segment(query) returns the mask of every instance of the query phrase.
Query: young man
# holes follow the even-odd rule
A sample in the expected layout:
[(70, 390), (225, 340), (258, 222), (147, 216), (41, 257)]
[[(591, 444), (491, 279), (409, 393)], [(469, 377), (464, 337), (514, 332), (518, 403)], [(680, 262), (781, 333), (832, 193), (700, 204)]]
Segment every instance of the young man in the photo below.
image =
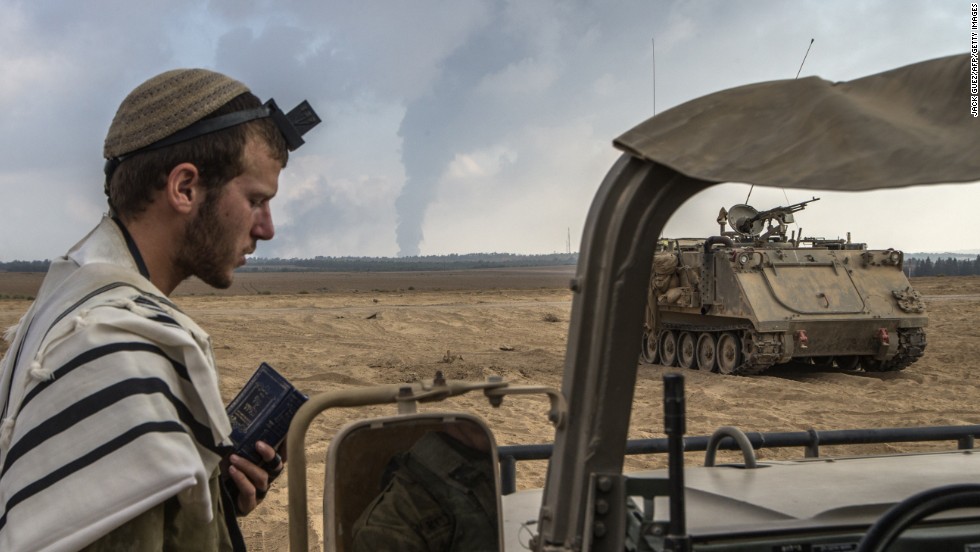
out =
[(10, 346), (0, 369), (0, 550), (244, 550), (235, 517), (253, 511), (284, 466), (277, 452), (264, 442), (257, 446), (263, 466), (229, 453), (230, 427), (219, 392), (210, 337), (167, 298), (180, 282), (193, 275), (220, 289), (231, 285), (233, 272), (260, 241), (275, 235), (269, 205), (278, 188), (278, 178), (290, 151), (302, 143), (301, 134), (319, 121), (311, 111), (300, 129), (270, 101), (264, 107), (245, 85), (220, 73), (199, 69), (181, 69), (160, 74), (137, 87), (121, 104), (105, 139), (106, 187), (111, 214), (63, 257), (53, 262), (35, 301), (20, 323), (7, 333)]

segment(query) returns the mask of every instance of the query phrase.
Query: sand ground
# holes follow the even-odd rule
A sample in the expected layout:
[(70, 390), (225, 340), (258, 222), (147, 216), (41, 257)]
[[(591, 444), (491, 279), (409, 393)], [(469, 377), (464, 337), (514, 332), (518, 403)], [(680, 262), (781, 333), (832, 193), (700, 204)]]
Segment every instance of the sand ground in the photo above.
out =
[[(515, 383), (560, 387), (572, 296), (566, 288), (574, 267), (446, 272), (345, 274), (299, 273), (240, 274), (231, 290), (213, 293), (198, 282), (188, 282), (175, 293), (175, 301), (213, 335), (224, 397), (230, 400), (262, 360), (271, 364), (309, 394), (371, 384), (409, 382), (430, 378), (440, 369), (451, 379), (484, 379), (493, 373)], [(980, 424), (980, 325), (980, 277), (913, 279), (929, 306), (928, 347), (923, 359), (902, 372), (885, 374), (781, 368), (756, 377), (731, 377), (686, 371), (688, 434), (707, 435), (720, 425), (735, 425), (746, 431), (783, 431), (969, 424)], [(495, 410), (479, 395), (453, 399), (451, 408), (481, 415), (494, 431), (498, 444), (541, 443), (552, 441), (553, 431), (547, 420), (547, 400), (535, 397), (509, 399)], [(347, 422), (361, 417), (394, 413), (394, 408), (329, 411), (315, 421), (307, 441), (312, 529), (320, 535), (324, 464), (329, 438)], [(251, 550), (284, 550), (287, 542), (286, 477), (279, 480), (262, 506), (242, 522)], [(630, 432), (632, 438), (662, 437), (661, 376), (670, 368), (640, 365)], [(0, 296), (32, 295), (40, 279), (37, 275), (0, 274)], [(824, 455), (951, 448), (953, 443), (866, 446), (844, 450), (822, 449)], [(542, 486), (546, 465), (542, 461), (518, 465), (518, 487)], [(26, 300), (0, 299), (0, 326), (13, 325), (30, 304)], [(628, 457), (627, 470), (665, 466), (660, 456)], [(802, 457), (802, 450), (760, 450), (760, 459)]]

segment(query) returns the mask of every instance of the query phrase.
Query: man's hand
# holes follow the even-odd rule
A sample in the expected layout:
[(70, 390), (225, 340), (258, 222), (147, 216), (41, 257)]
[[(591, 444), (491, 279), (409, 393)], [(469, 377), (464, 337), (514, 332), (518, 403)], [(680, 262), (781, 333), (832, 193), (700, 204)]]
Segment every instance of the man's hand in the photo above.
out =
[(236, 504), (239, 515), (246, 515), (256, 508), (266, 496), (271, 483), (282, 471), (284, 467), (284, 459), (271, 446), (259, 440), (256, 445), (256, 449), (263, 461), (259, 466), (246, 459), (234, 454), (229, 457), (228, 474), (239, 490)]

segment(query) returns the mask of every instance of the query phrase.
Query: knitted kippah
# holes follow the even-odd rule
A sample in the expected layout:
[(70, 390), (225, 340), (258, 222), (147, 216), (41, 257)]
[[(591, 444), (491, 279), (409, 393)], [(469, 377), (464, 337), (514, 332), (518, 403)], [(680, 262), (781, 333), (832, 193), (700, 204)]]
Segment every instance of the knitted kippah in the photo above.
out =
[(121, 156), (163, 139), (187, 127), (215, 111), (234, 98), (250, 90), (244, 84), (217, 72), (203, 69), (177, 69), (163, 73), (148, 80), (132, 91), (122, 102), (111, 124), (104, 143), (104, 158), (109, 159)]

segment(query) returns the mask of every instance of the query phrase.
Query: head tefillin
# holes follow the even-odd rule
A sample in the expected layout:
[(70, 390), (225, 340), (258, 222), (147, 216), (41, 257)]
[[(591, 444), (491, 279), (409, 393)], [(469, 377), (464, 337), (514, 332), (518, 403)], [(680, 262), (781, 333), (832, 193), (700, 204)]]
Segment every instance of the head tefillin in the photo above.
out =
[(111, 124), (104, 145), (106, 192), (113, 173), (122, 161), (136, 154), (158, 149), (262, 118), (270, 117), (286, 141), (288, 151), (293, 151), (304, 143), (302, 136), (322, 121), (306, 100), (287, 113), (283, 112), (272, 98), (259, 108), (230, 113), (208, 119), (202, 119), (237, 96), (250, 90), (243, 84), (222, 74), (203, 69), (179, 69), (166, 72), (150, 79), (132, 91), (122, 103)]

